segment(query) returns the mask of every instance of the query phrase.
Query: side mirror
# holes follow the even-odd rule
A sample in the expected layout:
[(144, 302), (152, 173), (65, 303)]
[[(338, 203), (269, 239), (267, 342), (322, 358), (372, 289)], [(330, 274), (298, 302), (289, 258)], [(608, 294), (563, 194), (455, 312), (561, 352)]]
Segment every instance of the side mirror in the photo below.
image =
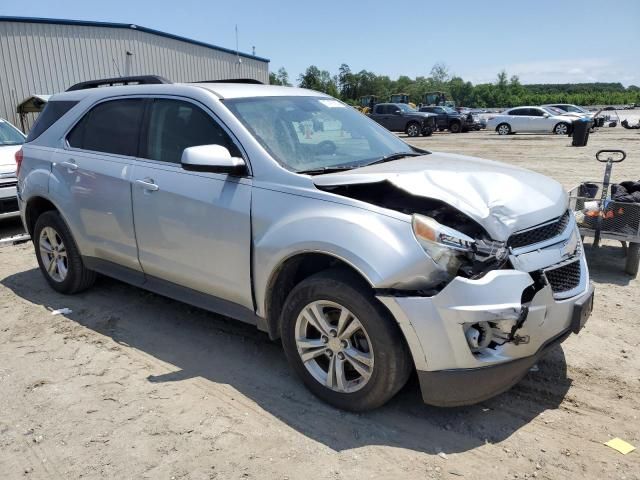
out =
[(402, 115), (402, 110), (398, 109), (399, 110), (396, 110), (392, 113), (395, 115)]
[(181, 163), (183, 169), (191, 171), (229, 174), (232, 175), (241, 175), (247, 173), (246, 163), (242, 158), (232, 157), (228, 149), (220, 145), (204, 145), (189, 147), (182, 152)]
[(548, 113), (544, 113), (543, 116), (545, 118), (549, 118), (551, 115)]

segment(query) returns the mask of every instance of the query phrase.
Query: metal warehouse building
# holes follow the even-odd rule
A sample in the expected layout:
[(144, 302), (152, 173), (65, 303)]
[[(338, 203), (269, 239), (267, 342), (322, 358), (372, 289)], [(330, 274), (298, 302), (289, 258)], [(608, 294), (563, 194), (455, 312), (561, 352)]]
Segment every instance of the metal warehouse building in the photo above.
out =
[[(17, 105), (30, 96), (51, 94), (65, 90), (73, 84), (87, 80), (134, 75), (157, 74), (176, 82), (239, 78), (249, 78), (268, 83), (268, 59), (255, 56), (131, 24), (0, 16), (0, 116), (20, 127), (20, 119), (16, 111)], [(28, 118), (27, 127), (34, 119)]]

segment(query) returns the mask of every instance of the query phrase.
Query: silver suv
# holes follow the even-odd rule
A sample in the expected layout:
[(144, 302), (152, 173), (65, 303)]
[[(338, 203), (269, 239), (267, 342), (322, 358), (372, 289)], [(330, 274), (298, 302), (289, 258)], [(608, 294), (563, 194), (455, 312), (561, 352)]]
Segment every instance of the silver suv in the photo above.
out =
[(423, 151), (411, 146), (346, 104), (323, 94), (303, 89), (238, 83), (146, 84), (97, 88), (98, 82), (52, 96), (19, 155), (19, 202), (23, 223), (32, 237), (40, 269), (52, 288), (67, 295), (88, 288), (99, 273), (257, 326), (274, 340), (280, 338), (291, 366), (314, 394), (337, 407), (361, 411), (382, 405), (403, 387), (411, 372), (416, 369), (425, 403), (444, 406), (468, 404), (496, 395), (516, 384), (545, 352), (581, 328), (591, 312), (593, 293), (578, 231), (561, 185), (539, 174), (487, 160)]

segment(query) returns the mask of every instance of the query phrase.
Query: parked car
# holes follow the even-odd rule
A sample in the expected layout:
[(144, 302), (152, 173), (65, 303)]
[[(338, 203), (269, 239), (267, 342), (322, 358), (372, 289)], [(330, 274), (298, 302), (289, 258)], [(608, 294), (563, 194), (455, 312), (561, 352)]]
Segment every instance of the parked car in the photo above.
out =
[(26, 138), (23, 133), (6, 120), (0, 118), (0, 221), (4, 219), (19, 216), (19, 212), (16, 191), (17, 180), (16, 175), (16, 166), (15, 155), (20, 149)]
[(570, 104), (546, 104), (541, 107), (556, 109), (568, 116), (572, 116), (578, 118), (585, 117), (593, 119), (596, 112), (591, 112), (583, 108), (576, 105)]
[(447, 153), (432, 153), (413, 147), (352, 108), (324, 94), (304, 89), (236, 83), (164, 84), (78, 88), (52, 96), (17, 157), (20, 211), (44, 278), (55, 291), (68, 295), (91, 287), (98, 273), (255, 325), (275, 340), (280, 338), (292, 368), (315, 395), (342, 409), (365, 410), (382, 405), (399, 391), (415, 369), (425, 403), (450, 406), (478, 402), (502, 392), (518, 382), (543, 355), (573, 332), (578, 333), (590, 314), (593, 294), (579, 232), (564, 190), (558, 182), (515, 166)]
[(407, 104), (399, 103), (380, 103), (375, 105), (369, 117), (389, 130), (395, 132), (403, 132), (412, 137), (423, 135), (430, 136), (435, 129), (435, 115), (430, 115), (419, 112)]
[(420, 106), (419, 111), (437, 115), (436, 120), (437, 128), (441, 131), (448, 130), (452, 133), (466, 132), (474, 128), (474, 122), (473, 117), (467, 114), (462, 114), (450, 107), (444, 106)]
[(487, 123), (487, 128), (494, 130), (500, 135), (504, 135), (518, 133), (552, 133), (560, 135), (567, 135), (571, 131), (573, 119), (542, 107), (535, 107), (527, 106), (512, 108), (494, 116), (490, 116)]

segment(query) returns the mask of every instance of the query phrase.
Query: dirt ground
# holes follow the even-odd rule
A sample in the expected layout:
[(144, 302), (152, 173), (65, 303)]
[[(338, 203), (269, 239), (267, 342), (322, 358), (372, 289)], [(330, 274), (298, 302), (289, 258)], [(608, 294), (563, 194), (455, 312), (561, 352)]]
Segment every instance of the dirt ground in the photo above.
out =
[[(596, 294), (595, 310), (585, 329), (549, 354), (518, 386), (494, 399), (467, 408), (443, 409), (422, 405), (415, 378), (386, 406), (368, 414), (347, 414), (323, 404), (306, 391), (287, 366), (281, 347), (253, 328), (105, 278), (84, 294), (68, 297), (57, 294), (44, 283), (30, 244), (0, 247), (0, 476), (4, 479), (31, 478), (271, 479), (446, 478), (640, 479), (640, 450), (624, 456), (601, 443), (618, 436), (640, 448), (640, 344), (639, 283), (623, 273), (622, 249), (612, 244), (595, 251), (587, 247)], [(618, 128), (601, 130), (591, 137), (588, 148), (572, 148), (567, 137), (528, 135), (500, 137), (493, 133), (439, 134), (414, 142), (428, 149), (469, 154), (513, 163), (550, 175), (569, 187), (585, 179), (601, 179), (603, 167), (592, 158), (596, 150), (607, 147), (625, 148), (630, 158), (614, 169), (614, 179), (640, 178), (640, 132)], [(0, 237), (19, 230), (17, 223), (4, 224)], [(73, 312), (65, 315), (52, 315), (51, 310), (67, 307)]]

